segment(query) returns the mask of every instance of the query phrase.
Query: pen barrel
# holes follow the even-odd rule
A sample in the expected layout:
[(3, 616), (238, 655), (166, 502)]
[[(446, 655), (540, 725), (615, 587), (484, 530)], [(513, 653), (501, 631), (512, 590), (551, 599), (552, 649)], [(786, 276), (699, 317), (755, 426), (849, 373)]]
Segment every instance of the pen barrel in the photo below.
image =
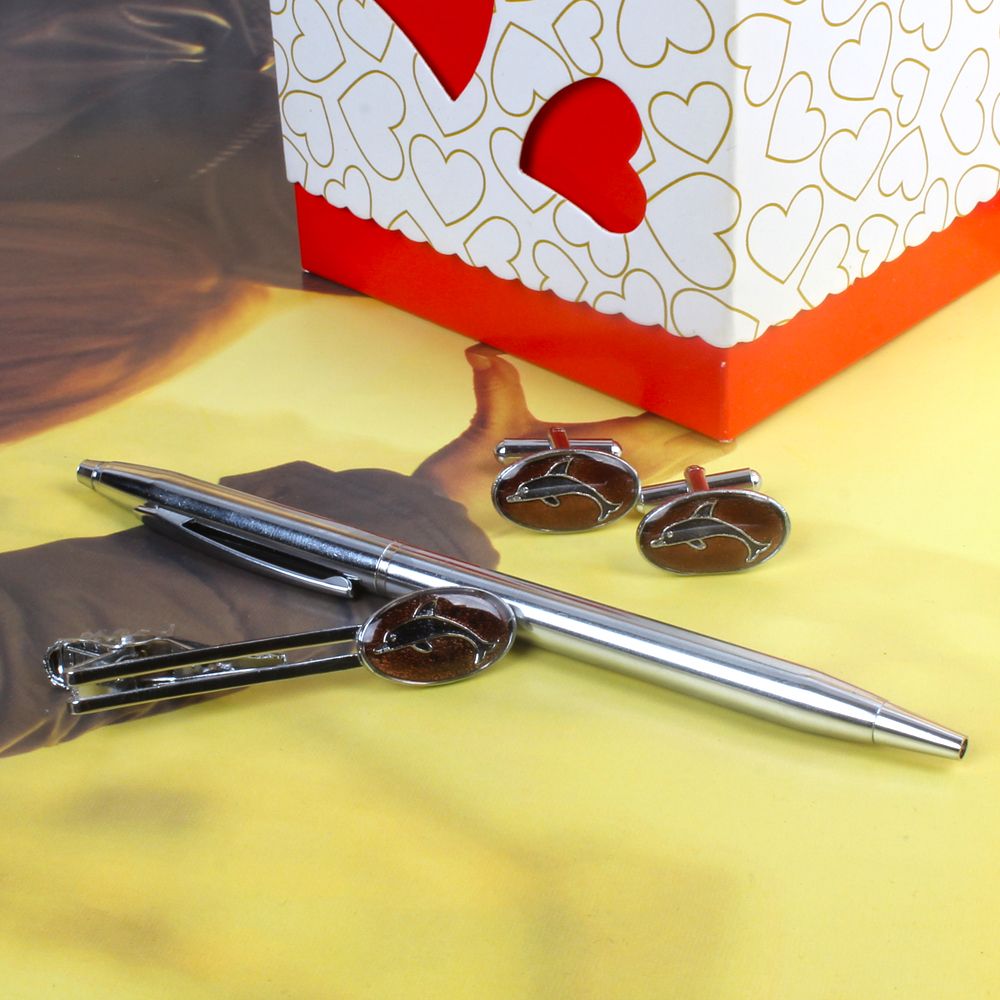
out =
[(537, 584), (426, 551), (248, 494), (167, 471), (122, 463), (85, 461), (78, 467), (78, 479), (108, 498), (135, 510), (147, 523), (257, 571), (328, 593), (352, 594), (354, 584), (392, 598), (416, 589), (449, 586), (479, 587), (506, 601), (516, 612), (520, 635), (540, 646), (707, 701), (794, 728), (848, 740), (898, 747), (951, 758), (964, 757), (967, 743), (965, 736), (892, 705), (882, 698), (816, 670)]
[(876, 720), (886, 700), (821, 672), (762, 653), (540, 585), (394, 543), (387, 550), (378, 569), (377, 589), (387, 597), (444, 584), (483, 588), (513, 606), (518, 620), (518, 635), (539, 646), (691, 696), (791, 727), (857, 742), (874, 743)]

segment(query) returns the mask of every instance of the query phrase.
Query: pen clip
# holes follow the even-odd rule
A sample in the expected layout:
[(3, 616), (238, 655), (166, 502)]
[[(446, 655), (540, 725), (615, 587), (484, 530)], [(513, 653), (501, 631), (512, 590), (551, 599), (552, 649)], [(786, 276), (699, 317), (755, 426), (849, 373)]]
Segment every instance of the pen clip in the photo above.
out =
[(248, 538), (213, 525), (205, 524), (188, 515), (153, 505), (144, 504), (135, 509), (145, 525), (175, 537), (180, 536), (186, 542), (209, 552), (217, 557), (282, 581), (345, 598), (356, 598), (357, 581), (341, 574), (331, 572), (329, 567), (311, 562), (301, 553), (292, 554), (264, 545), (258, 538)]

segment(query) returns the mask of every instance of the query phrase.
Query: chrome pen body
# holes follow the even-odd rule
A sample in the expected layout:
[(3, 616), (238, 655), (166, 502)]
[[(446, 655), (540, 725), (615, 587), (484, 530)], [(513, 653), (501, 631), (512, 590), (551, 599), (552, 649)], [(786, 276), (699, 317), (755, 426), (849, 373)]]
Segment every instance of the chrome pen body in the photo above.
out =
[(516, 612), (520, 636), (542, 647), (729, 708), (801, 730), (853, 741), (903, 748), (953, 758), (963, 757), (968, 742), (962, 735), (892, 705), (883, 698), (812, 669), (508, 575), (492, 571), (235, 490), (171, 472), (122, 463), (85, 461), (78, 468), (79, 481), (136, 512), (146, 524), (239, 564), (295, 584), (349, 598), (359, 589), (388, 597), (438, 585), (479, 587), (505, 600)]

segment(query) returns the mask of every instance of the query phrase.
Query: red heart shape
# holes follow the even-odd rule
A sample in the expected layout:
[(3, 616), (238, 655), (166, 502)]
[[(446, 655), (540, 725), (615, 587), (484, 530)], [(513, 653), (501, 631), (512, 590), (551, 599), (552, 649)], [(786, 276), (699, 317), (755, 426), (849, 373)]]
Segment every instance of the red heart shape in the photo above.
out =
[(379, 4), (409, 39), (452, 99), (457, 99), (472, 78), (484, 50), (493, 14), (494, 0), (379, 0)]
[(642, 140), (641, 120), (630, 98), (615, 84), (601, 78), (588, 78), (574, 83), (555, 94), (535, 116), (526, 134), (520, 164), (523, 172), (570, 200), (609, 232), (629, 233), (640, 224), (645, 214), (647, 196), (641, 180), (629, 162)]

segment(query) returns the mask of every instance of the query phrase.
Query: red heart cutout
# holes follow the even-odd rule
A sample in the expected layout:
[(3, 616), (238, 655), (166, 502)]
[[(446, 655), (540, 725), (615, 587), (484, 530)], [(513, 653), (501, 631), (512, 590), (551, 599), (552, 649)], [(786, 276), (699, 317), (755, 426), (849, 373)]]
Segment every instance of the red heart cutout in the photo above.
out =
[(589, 215), (606, 230), (618, 233), (630, 232), (640, 224), (645, 214), (647, 198), (642, 181), (629, 162), (642, 141), (642, 128), (640, 118), (630, 98), (615, 84), (601, 78), (588, 78), (574, 83), (555, 94), (535, 116), (526, 134), (520, 164), (524, 173), (562, 195)]
[(457, 99), (472, 78), (484, 50), (493, 14), (494, 0), (379, 0), (379, 4), (409, 39), (452, 99)]

